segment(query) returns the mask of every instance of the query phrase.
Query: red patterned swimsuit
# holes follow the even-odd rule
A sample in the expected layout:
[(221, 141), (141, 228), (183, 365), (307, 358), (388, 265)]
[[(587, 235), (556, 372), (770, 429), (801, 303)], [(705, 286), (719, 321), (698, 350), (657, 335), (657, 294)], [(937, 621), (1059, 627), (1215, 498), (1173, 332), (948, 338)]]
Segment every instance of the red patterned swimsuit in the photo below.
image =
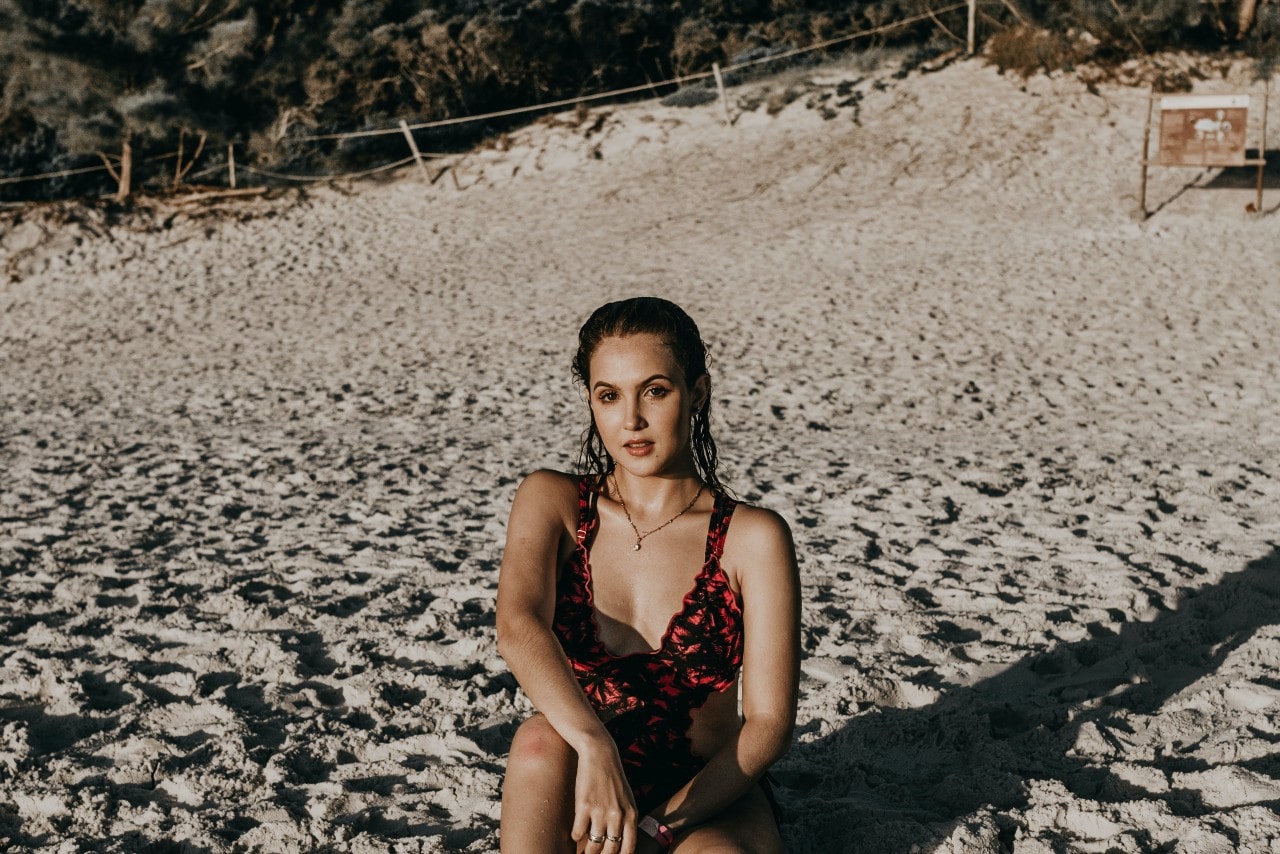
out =
[(587, 478), (580, 480), (577, 545), (558, 580), (554, 630), (584, 691), (616, 743), (640, 812), (647, 812), (679, 789), (703, 767), (705, 760), (694, 755), (688, 732), (692, 725), (692, 713), (704, 705), (712, 694), (732, 688), (742, 661), (742, 610), (719, 565), (726, 535), (736, 503), (721, 493), (716, 492), (703, 565), (679, 611), (673, 616), (657, 650), (618, 656), (609, 652), (600, 641), (595, 616), (588, 554), (598, 527), (594, 493)]

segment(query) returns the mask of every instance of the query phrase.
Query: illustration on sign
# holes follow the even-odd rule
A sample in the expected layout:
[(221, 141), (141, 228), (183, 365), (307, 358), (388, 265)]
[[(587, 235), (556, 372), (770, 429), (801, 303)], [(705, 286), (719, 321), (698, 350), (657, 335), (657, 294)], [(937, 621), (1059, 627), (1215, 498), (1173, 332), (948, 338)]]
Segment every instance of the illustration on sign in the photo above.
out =
[(1217, 110), (1215, 119), (1205, 118), (1200, 118), (1196, 120), (1193, 126), (1198, 139), (1202, 142), (1212, 141), (1217, 142), (1224, 142), (1231, 129), (1232, 125), (1230, 121), (1225, 118), (1226, 112), (1222, 110)]
[(1159, 164), (1175, 166), (1245, 166), (1245, 141), (1249, 101), (1248, 95), (1213, 96), (1201, 95), (1165, 96), (1160, 99), (1160, 127)]

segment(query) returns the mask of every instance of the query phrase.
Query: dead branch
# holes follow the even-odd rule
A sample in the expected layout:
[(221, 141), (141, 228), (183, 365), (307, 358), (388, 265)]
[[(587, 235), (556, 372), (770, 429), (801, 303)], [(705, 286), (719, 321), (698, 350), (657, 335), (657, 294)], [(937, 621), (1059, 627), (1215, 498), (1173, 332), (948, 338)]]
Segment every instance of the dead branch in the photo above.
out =
[(179, 177), (179, 181), (187, 175), (194, 166), (201, 154), (205, 145), (207, 138), (207, 132), (201, 132), (198, 144), (196, 150), (188, 164), (182, 169)]
[(120, 182), (120, 176), (113, 166), (110, 159), (107, 154), (99, 150), (97, 153), (112, 178), (118, 185)]

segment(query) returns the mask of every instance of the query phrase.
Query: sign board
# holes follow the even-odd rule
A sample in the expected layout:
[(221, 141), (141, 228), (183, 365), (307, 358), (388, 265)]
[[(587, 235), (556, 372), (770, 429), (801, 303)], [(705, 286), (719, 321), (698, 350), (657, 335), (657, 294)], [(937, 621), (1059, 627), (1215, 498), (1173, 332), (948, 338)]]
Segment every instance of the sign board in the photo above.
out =
[(1246, 128), (1250, 97), (1246, 95), (1175, 95), (1160, 97), (1160, 131), (1158, 164), (1168, 166), (1246, 166)]

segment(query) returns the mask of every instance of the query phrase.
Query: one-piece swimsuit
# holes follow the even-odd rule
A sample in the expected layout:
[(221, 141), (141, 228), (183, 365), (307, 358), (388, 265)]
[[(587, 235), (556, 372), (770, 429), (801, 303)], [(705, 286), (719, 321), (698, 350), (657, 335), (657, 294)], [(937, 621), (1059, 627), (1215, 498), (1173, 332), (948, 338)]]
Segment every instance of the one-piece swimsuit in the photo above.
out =
[(702, 707), (713, 694), (733, 688), (743, 659), (742, 609), (719, 563), (736, 502), (717, 491), (708, 531), (704, 563), (656, 650), (614, 655), (601, 643), (594, 608), (589, 552), (597, 530), (596, 493), (586, 477), (579, 482), (577, 543), (558, 578), (554, 629), (580, 685), (615, 742), (639, 809), (643, 814), (666, 799), (700, 771), (707, 761), (695, 754), (689, 736), (693, 712)]

